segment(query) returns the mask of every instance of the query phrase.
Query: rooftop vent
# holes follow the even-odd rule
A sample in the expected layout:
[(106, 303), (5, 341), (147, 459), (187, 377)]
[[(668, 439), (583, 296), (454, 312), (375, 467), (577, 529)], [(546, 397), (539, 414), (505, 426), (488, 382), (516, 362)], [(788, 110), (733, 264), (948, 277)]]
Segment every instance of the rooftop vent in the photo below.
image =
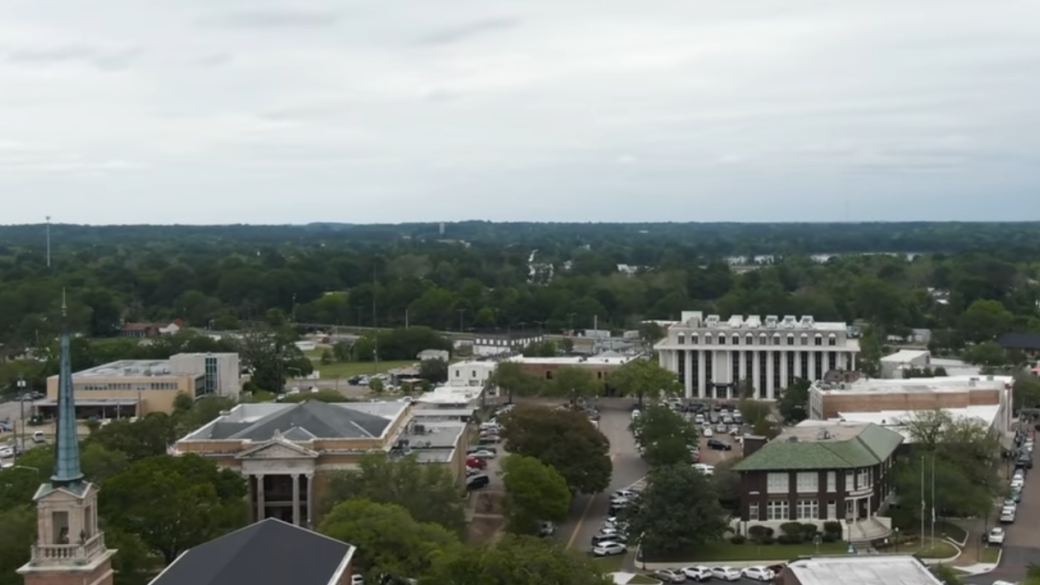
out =
[(705, 325), (710, 328), (714, 328), (717, 327), (720, 319), (718, 315), (709, 315), (706, 320)]
[(788, 328), (788, 329), (792, 328), (796, 325), (797, 321), (796, 317), (792, 315), (787, 315), (789, 316), (784, 316), (782, 324), (784, 328)]
[(813, 317), (809, 316), (802, 316), (800, 323), (803, 328), (811, 328), (814, 326), (814, 322)]
[(767, 315), (765, 320), (765, 324), (767, 328), (776, 328), (778, 320), (778, 317), (775, 315)]
[(749, 328), (758, 328), (762, 325), (760, 317), (757, 315), (751, 315), (746, 318), (745, 325)]

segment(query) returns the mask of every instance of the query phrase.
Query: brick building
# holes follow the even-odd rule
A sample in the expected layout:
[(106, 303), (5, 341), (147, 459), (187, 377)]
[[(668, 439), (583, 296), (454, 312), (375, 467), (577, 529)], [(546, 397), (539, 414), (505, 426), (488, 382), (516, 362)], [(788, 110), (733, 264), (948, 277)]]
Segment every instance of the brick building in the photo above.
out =
[(813, 523), (821, 526), (826, 521), (846, 521), (846, 538), (854, 541), (870, 540), (888, 535), (890, 522), (876, 513), (893, 494), (894, 477), (892, 472), (896, 450), (904, 439), (899, 433), (871, 424), (832, 423), (823, 425), (787, 428), (773, 440), (750, 452), (733, 469), (740, 474), (740, 518), (746, 527), (760, 525), (776, 528), (787, 522)]
[(604, 383), (608, 375), (615, 370), (635, 358), (631, 356), (612, 356), (564, 357), (534, 357), (516, 356), (506, 360), (521, 364), (524, 370), (531, 374), (548, 381), (553, 380), (554, 373), (562, 367), (576, 367), (588, 371), (598, 381)]
[(955, 377), (900, 379), (863, 379), (850, 383), (817, 383), (810, 388), (808, 417), (814, 420), (830, 420), (842, 418), (842, 413), (901, 412), (940, 409), (966, 409), (970, 407), (991, 406), (995, 414), (994, 427), (1002, 431), (1009, 427), (1012, 414), (1012, 378), (996, 376), (978, 377), (961, 376)]

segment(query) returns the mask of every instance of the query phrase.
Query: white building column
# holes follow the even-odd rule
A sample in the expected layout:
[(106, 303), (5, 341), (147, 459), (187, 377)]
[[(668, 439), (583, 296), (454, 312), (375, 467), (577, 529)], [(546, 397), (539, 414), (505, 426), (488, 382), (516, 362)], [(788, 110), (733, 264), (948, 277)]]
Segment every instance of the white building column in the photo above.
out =
[(684, 390), (686, 398), (692, 398), (693, 394), (692, 393), (693, 384), (692, 375), (692, 352), (689, 350), (683, 350), (681, 359), (684, 359), (685, 376), (684, 383)]
[(754, 379), (752, 385), (755, 389), (755, 399), (759, 398), (766, 389), (761, 387), (761, 351), (756, 349), (753, 353), (752, 375)]
[(265, 519), (265, 503), (264, 480), (264, 475), (255, 475), (254, 477), (257, 485), (256, 490), (257, 495), (256, 502), (257, 508), (255, 517), (257, 522), (261, 521)]
[(802, 367), (801, 352), (800, 350), (793, 350), (794, 360), (794, 370), (791, 374), (791, 378), (799, 378), (803, 377)]
[(313, 516), (314, 502), (314, 495), (313, 483), (314, 475), (312, 474), (305, 475), (307, 482), (307, 503), (306, 526), (309, 529), (313, 529), (313, 524), (312, 520)]
[(809, 358), (808, 364), (809, 370), (805, 378), (811, 382), (815, 381), (816, 371), (816, 353), (817, 352), (813, 351), (808, 352)]
[(780, 386), (777, 390), (781, 390), (790, 385), (791, 376), (791, 372), (788, 371), (788, 356), (790, 352), (785, 350), (779, 351), (780, 357)]
[(766, 350), (767, 389), (767, 393), (766, 395), (768, 399), (775, 399), (777, 390), (775, 386), (774, 354), (774, 350)]
[(301, 526), (300, 493), (300, 474), (293, 474), (292, 476), (293, 524), (297, 526)]
[(751, 369), (747, 363), (747, 350), (741, 350), (738, 355), (739, 365), (739, 377), (741, 381), (748, 379), (748, 371)]
[(706, 398), (705, 390), (706, 372), (706, 359), (710, 359), (710, 354), (704, 350), (698, 351), (698, 391), (700, 394), (700, 398)]
[(852, 371), (856, 371), (856, 355), (854, 352), (850, 352), (851, 366), (850, 370)]

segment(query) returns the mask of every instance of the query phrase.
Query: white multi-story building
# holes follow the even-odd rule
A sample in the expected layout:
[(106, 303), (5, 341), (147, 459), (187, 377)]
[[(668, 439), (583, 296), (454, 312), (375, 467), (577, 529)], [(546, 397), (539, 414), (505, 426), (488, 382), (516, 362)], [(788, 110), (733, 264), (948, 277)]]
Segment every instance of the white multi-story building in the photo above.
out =
[(680, 322), (668, 326), (666, 338), (655, 345), (662, 367), (676, 373), (684, 386), (686, 398), (738, 399), (738, 386), (743, 380), (754, 388), (754, 398), (771, 401), (795, 379), (820, 380), (828, 372), (834, 370), (855, 371), (859, 342), (849, 337), (846, 324), (838, 322), (816, 322), (812, 317), (778, 316), (733, 316), (724, 321), (716, 315), (705, 316), (699, 311), (683, 312)]

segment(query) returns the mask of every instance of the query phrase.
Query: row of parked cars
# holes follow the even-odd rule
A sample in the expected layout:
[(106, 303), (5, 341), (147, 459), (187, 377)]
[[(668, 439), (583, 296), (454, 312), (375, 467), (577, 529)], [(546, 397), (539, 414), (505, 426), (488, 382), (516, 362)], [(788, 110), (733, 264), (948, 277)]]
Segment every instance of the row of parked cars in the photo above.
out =
[(763, 582), (772, 582), (782, 568), (782, 566), (769, 567), (765, 566), (756, 566), (739, 569), (727, 566), (708, 567), (704, 566), (693, 566), (676, 569), (662, 569), (655, 571), (654, 576), (664, 583), (683, 583), (689, 580), (697, 582), (703, 582), (711, 580), (732, 581), (737, 581), (741, 579), (748, 579)]

